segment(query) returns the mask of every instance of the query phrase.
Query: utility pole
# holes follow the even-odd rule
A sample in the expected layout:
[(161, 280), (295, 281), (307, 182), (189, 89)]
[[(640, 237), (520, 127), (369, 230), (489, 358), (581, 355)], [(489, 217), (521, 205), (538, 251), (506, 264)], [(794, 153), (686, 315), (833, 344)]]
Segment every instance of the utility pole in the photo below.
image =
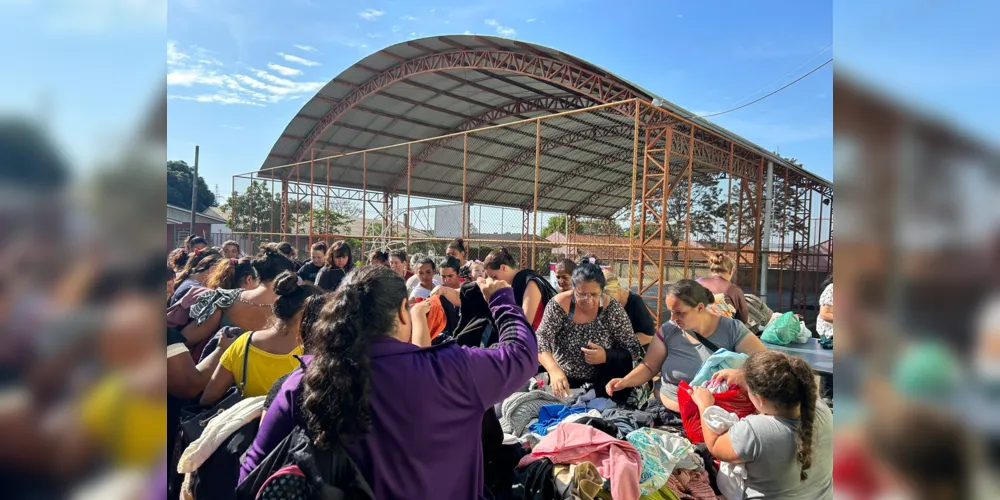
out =
[(192, 183), (192, 195), (191, 208), (190, 231), (190, 235), (195, 235), (195, 228), (197, 212), (198, 190), (198, 178), (199, 156), (199, 146), (195, 145), (195, 150)]

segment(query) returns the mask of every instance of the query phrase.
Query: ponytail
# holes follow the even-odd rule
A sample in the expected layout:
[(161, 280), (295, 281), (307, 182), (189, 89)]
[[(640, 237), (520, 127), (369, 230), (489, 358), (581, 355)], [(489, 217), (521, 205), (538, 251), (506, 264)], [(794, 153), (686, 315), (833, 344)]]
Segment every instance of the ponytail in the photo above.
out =
[(248, 277), (257, 277), (256, 272), (249, 258), (237, 259), (224, 259), (214, 266), (212, 272), (206, 281), (205, 286), (211, 289), (231, 289), (240, 288), (244, 280)]
[(788, 409), (798, 407), (800, 411), (800, 423), (796, 435), (796, 453), (800, 468), (800, 480), (805, 481), (812, 463), (814, 427), (818, 390), (812, 370), (804, 360), (778, 351), (761, 351), (750, 356), (743, 369), (748, 391), (753, 393), (779, 408)]
[(336, 442), (360, 437), (370, 429), (372, 419), (369, 401), (371, 388), (371, 361), (368, 350), (369, 340), (374, 337), (390, 336), (395, 332), (399, 308), (407, 296), (405, 282), (389, 268), (382, 266), (367, 266), (351, 272), (329, 299), (311, 333), (311, 350), (314, 356), (303, 376), (303, 411), (307, 425), (317, 447), (327, 449)]
[(796, 446), (797, 458), (801, 468), (800, 475), (800, 480), (805, 481), (808, 476), (807, 470), (811, 467), (812, 463), (814, 425), (816, 408), (816, 402), (818, 395), (817, 385), (811, 369), (805, 361), (796, 357), (790, 357), (792, 372), (799, 382), (798, 386), (800, 413), (800, 423), (796, 435)]

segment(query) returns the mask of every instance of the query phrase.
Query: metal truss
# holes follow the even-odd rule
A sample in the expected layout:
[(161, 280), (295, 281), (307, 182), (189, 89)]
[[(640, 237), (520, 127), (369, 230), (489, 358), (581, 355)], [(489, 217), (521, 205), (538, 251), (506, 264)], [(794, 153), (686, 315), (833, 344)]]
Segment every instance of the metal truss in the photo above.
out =
[(292, 156), (292, 161), (298, 162), (309, 159), (309, 152), (314, 145), (343, 114), (355, 107), (367, 97), (402, 80), (418, 75), (460, 69), (486, 69), (529, 76), (564, 87), (602, 103), (628, 100), (637, 97), (624, 83), (564, 61), (536, 54), (527, 54), (503, 50), (457, 50), (431, 54), (411, 60), (404, 61), (370, 78), (359, 85), (320, 119)]

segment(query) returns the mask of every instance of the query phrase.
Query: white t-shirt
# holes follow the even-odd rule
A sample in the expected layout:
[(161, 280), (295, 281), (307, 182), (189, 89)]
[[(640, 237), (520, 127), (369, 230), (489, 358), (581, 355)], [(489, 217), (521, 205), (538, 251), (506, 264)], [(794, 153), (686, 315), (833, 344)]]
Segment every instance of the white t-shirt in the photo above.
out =
[(430, 297), (431, 291), (418, 284), (418, 286), (412, 290), (408, 297), (412, 300), (415, 299), (427, 299)]
[[(412, 293), (414, 289), (420, 287), (420, 281), (418, 276), (415, 274), (409, 278), (406, 283), (407, 291), (408, 293)], [(435, 274), (432, 279), (432, 282), (435, 287), (441, 285), (442, 281), (439, 275)]]
[[(833, 337), (833, 324), (824, 320), (820, 317), (817, 317), (816, 324), (817, 334), (823, 337)], [(822, 293), (819, 302), (820, 306), (833, 306), (833, 285), (832, 283), (826, 287)]]

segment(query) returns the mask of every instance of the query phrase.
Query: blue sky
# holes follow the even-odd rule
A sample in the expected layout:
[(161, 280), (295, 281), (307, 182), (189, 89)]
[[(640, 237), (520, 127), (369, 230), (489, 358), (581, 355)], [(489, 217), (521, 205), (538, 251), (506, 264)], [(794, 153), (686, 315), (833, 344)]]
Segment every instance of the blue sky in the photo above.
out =
[[(169, 158), (192, 161), (194, 144), (201, 145), (200, 170), (213, 190), (217, 183), (224, 196), (232, 189), (232, 174), (256, 170), (289, 121), (321, 86), (366, 55), (395, 43), (428, 36), (466, 33), (499, 35), (553, 47), (603, 67), (691, 111), (705, 113), (729, 109), (770, 92), (832, 57), (833, 28), (831, 2), (734, 2), (722, 11), (699, 6), (694, 2), (621, 2), (618, 9), (596, 0), (544, 0), (471, 3), (450, 1), (362, 2), (334, 6), (308, 0), (291, 0), (286, 2), (225, 0), (208, 4), (194, 0), (171, 1), (168, 28)], [(800, 159), (810, 171), (832, 179), (832, 64), (776, 95), (739, 111), (713, 118), (717, 123), (761, 145)]]

